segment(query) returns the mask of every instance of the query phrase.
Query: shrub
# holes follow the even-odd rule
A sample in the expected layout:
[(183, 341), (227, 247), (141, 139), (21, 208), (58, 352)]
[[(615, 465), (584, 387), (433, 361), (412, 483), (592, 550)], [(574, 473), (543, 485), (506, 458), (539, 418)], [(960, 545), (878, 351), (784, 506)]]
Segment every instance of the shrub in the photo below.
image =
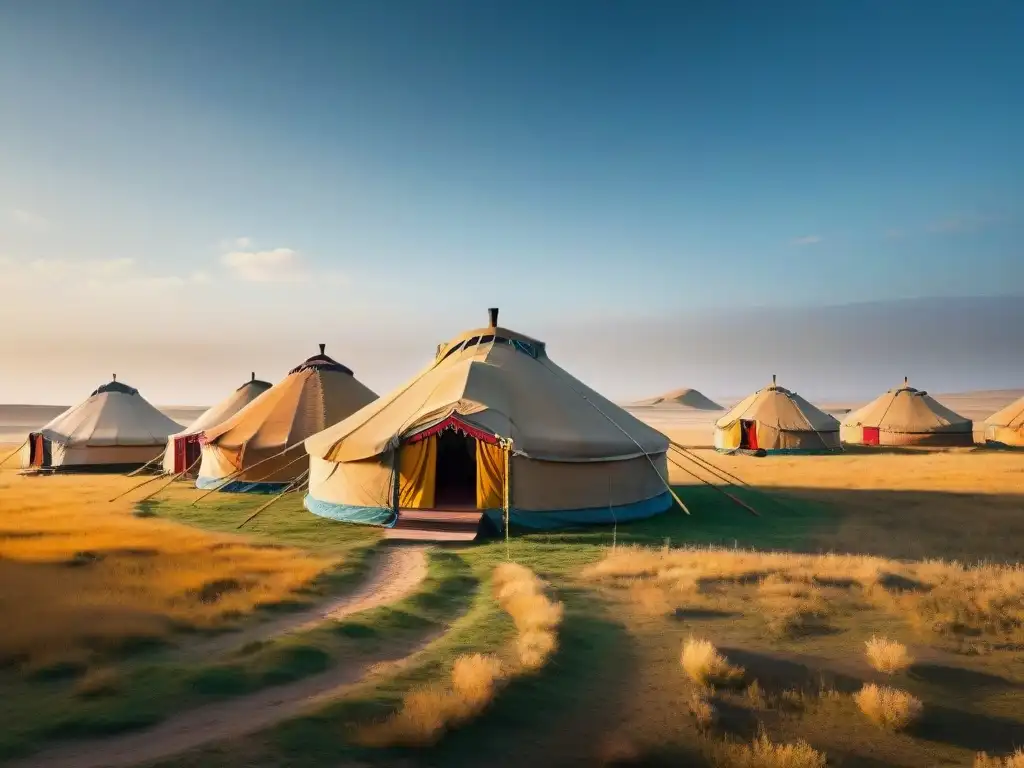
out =
[(1024, 768), (1024, 750), (1018, 749), (1014, 753), (1003, 758), (995, 757), (990, 757), (984, 752), (978, 753), (975, 758), (974, 764), (974, 768)]
[(701, 685), (711, 684), (730, 685), (735, 684), (742, 680), (744, 672), (743, 668), (729, 664), (726, 658), (722, 656), (710, 641), (690, 637), (685, 643), (681, 657), (681, 663), (687, 675), (695, 682)]
[(923, 710), (922, 702), (907, 692), (887, 686), (879, 686), (872, 683), (864, 686), (854, 697), (859, 708), (870, 720), (881, 727), (895, 731), (903, 730), (920, 717)]
[(826, 755), (814, 749), (802, 740), (788, 744), (778, 744), (773, 742), (763, 730), (751, 744), (728, 744), (720, 749), (715, 761), (720, 768), (826, 768)]
[(702, 730), (706, 730), (712, 726), (717, 718), (717, 713), (715, 708), (711, 702), (708, 694), (704, 689), (693, 693), (688, 703), (688, 707), (696, 722), (698, 729)]
[(876, 670), (890, 675), (905, 670), (913, 663), (913, 659), (904, 645), (896, 641), (873, 636), (870, 640), (865, 642), (866, 655), (869, 663)]

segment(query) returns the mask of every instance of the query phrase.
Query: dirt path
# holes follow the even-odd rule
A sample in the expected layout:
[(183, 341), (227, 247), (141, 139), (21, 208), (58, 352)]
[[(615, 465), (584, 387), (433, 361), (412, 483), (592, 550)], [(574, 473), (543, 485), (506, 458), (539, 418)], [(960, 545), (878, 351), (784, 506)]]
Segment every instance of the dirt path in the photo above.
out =
[(395, 602), (412, 593), (427, 576), (427, 560), (425, 547), (391, 547), (376, 555), (368, 577), (353, 591), (324, 604), (319, 604), (303, 611), (287, 614), (269, 621), (188, 644), (179, 653), (180, 658), (210, 658), (244, 646), (290, 633), (309, 629), (326, 620), (338, 620), (348, 615)]
[[(262, 690), (250, 695), (198, 707), (171, 717), (152, 727), (110, 737), (61, 743), (22, 760), (9, 763), (9, 768), (113, 768), (143, 764), (170, 757), (207, 744), (257, 732), (338, 697), (350, 686), (381, 665), (397, 662), (429, 644), (440, 635), (440, 630), (427, 636), (402, 642), (386, 642), (376, 654), (341, 664), (326, 672), (291, 683)], [(351, 614), (396, 601), (412, 593), (427, 575), (427, 560), (424, 547), (387, 549), (376, 563), (367, 582), (350, 595), (312, 612), (306, 612), (203, 643), (204, 652), (213, 652), (213, 641), (223, 642), (226, 648), (289, 631), (296, 631), (329, 619), (336, 620)]]

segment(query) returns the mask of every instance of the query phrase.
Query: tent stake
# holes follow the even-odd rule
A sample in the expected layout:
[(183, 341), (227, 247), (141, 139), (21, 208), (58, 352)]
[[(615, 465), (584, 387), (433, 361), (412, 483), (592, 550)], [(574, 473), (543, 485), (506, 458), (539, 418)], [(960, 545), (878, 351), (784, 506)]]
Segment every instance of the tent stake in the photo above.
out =
[(696, 474), (669, 456), (668, 459), (679, 468), (688, 474), (732, 500), (733, 502), (749, 511), (755, 516), (760, 517), (760, 514), (752, 507), (743, 502), (736, 497), (712, 483)]
[(244, 521), (238, 525), (236, 530), (240, 529), (281, 498), (296, 487), (297, 484), (301, 484), (307, 482), (303, 479), (308, 476), (310, 470), (306, 470), (299, 477), (272, 499), (261, 506)]
[(0, 462), (0, 467), (5, 463), (11, 458), (18, 454), (25, 445), (30, 441), (27, 438), (22, 444), (17, 447), (14, 451), (9, 454)]

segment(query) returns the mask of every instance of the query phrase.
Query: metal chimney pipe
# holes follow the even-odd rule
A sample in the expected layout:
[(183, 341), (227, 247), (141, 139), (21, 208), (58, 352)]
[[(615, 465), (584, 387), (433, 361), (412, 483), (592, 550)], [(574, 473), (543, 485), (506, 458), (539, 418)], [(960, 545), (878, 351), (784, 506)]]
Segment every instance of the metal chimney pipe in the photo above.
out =
[(320, 354), (321, 356), (325, 355), (325, 346), (324, 342), (319, 344)]
[(488, 308), (489, 320), (489, 327), (496, 328), (498, 324), (498, 318), (499, 308)]
[(251, 372), (251, 381), (255, 381), (255, 371)]

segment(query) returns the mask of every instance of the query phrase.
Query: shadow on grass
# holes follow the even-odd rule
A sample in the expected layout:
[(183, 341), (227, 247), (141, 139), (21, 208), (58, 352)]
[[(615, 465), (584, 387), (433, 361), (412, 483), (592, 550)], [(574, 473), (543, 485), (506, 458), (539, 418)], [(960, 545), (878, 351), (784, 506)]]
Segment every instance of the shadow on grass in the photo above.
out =
[(1021, 684), (1012, 681), (998, 675), (945, 665), (919, 663), (912, 666), (909, 671), (910, 677), (934, 686), (950, 689), (951, 692), (976, 691), (984, 689), (983, 693), (989, 693), (995, 690), (1007, 690), (1024, 688)]

